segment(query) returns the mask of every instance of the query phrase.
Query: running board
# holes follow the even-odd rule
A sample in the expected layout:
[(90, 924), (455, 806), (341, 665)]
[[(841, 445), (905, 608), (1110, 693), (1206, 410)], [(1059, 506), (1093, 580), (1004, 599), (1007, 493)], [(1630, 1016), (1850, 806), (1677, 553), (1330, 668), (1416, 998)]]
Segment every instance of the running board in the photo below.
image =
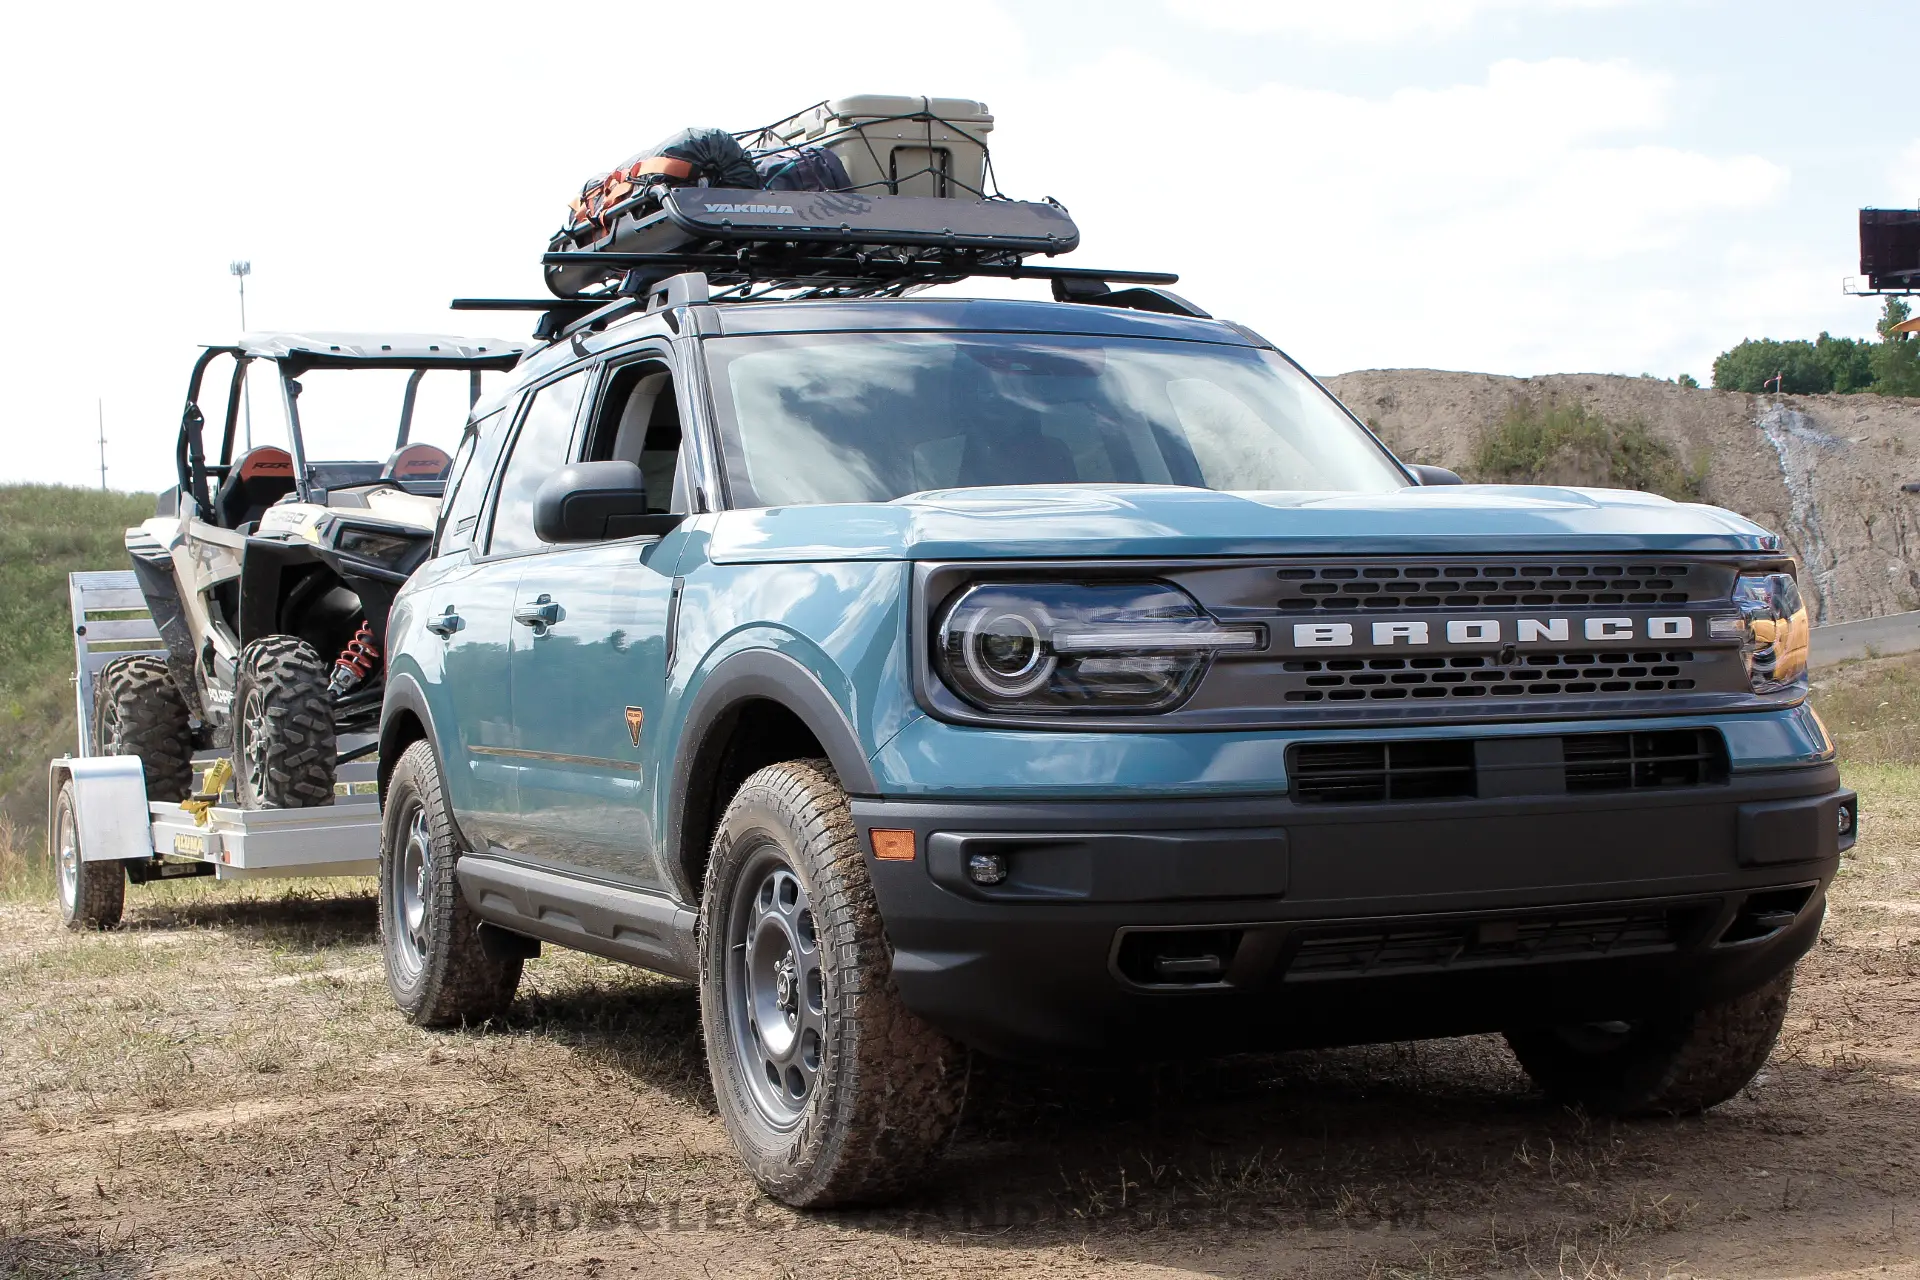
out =
[(464, 855), (455, 866), (463, 897), (483, 920), (516, 933), (632, 964), (668, 975), (690, 979), (696, 975), (695, 913), (662, 896), (593, 882), (485, 855)]

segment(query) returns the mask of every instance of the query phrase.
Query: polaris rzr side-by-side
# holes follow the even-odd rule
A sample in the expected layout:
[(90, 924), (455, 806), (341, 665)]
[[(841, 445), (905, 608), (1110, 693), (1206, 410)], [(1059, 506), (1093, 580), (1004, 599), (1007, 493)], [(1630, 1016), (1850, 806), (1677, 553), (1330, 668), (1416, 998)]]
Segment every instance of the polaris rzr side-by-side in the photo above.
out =
[[(244, 809), (324, 806), (333, 800), (338, 736), (374, 725), (381, 705), (386, 618), (394, 594), (429, 548), (451, 457), (416, 425), (430, 402), (456, 434), (467, 407), (480, 395), (482, 373), (513, 368), (524, 344), (442, 335), (249, 334), (232, 344), (207, 347), (193, 366), (176, 448), (178, 485), (161, 496), (155, 517), (126, 533), (133, 569), (167, 652), (116, 659), (99, 673), (92, 711), (97, 752), (140, 756), (151, 800), (180, 800), (191, 789), (194, 750), (230, 748), (237, 799)], [(206, 439), (210, 413), (219, 432), (216, 452)], [(336, 460), (371, 452), (377, 460)]]

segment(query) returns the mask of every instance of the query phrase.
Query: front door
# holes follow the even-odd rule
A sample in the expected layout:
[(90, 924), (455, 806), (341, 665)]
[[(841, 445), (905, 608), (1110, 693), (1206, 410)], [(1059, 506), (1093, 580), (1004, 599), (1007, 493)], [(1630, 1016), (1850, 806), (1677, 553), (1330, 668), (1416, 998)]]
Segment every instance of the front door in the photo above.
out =
[[(527, 559), (518, 587), (512, 645), (512, 684), (521, 771), (516, 845), (534, 858), (601, 879), (664, 892), (671, 884), (659, 862), (659, 839), (654, 827), (657, 793), (671, 760), (659, 752), (674, 571), (686, 536), (677, 530), (663, 538), (635, 538), (587, 546), (560, 547)], [(578, 453), (583, 461), (627, 460), (640, 464), (652, 509), (685, 509), (675, 487), (681, 439), (679, 411), (664, 352), (610, 368)]]

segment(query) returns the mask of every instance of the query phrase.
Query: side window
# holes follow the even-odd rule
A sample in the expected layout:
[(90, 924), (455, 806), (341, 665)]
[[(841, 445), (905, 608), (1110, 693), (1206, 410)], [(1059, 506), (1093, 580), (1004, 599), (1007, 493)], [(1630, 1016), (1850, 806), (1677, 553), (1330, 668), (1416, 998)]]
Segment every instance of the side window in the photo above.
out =
[(500, 444), (500, 436), (510, 416), (503, 408), (479, 421), (463, 435), (450, 468), (447, 495), (443, 503), (437, 555), (469, 548), (473, 542), (481, 508)]
[(534, 395), (514, 441), (499, 485), (487, 548), (489, 555), (507, 554), (536, 549), (542, 546), (532, 529), (532, 505), (539, 486), (554, 472), (568, 463), (575, 419), (589, 379), (584, 369), (539, 389)]
[(636, 462), (642, 471), (649, 510), (656, 513), (689, 511), (680, 464), (682, 436), (676, 395), (670, 369), (656, 362), (640, 362), (615, 368), (602, 397), (588, 441), (585, 461), (623, 460)]

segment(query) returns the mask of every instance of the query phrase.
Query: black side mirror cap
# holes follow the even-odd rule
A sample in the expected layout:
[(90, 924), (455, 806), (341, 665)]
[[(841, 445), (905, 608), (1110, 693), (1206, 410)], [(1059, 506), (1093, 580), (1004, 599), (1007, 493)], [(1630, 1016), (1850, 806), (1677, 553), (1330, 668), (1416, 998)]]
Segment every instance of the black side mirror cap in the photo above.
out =
[(648, 514), (643, 476), (638, 465), (630, 461), (605, 461), (574, 464), (553, 473), (539, 487), (533, 505), (534, 532), (543, 542), (556, 543), (605, 541), (640, 536), (666, 534), (685, 518), (678, 514)]
[(1409, 463), (1404, 465), (1414, 476), (1422, 487), (1438, 485), (1459, 485), (1464, 483), (1461, 477), (1453, 471), (1445, 468), (1430, 465)]

